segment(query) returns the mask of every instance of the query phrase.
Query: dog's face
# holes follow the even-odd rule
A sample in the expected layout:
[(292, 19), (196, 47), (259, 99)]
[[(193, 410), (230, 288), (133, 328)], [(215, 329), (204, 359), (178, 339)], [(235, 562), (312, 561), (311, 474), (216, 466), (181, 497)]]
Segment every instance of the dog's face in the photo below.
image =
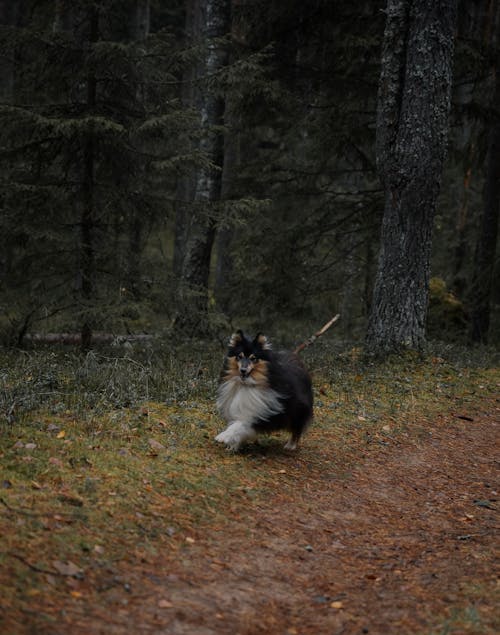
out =
[(227, 377), (238, 377), (241, 381), (253, 384), (266, 383), (267, 363), (271, 346), (266, 337), (262, 334), (258, 334), (253, 340), (239, 330), (231, 337), (227, 354)]

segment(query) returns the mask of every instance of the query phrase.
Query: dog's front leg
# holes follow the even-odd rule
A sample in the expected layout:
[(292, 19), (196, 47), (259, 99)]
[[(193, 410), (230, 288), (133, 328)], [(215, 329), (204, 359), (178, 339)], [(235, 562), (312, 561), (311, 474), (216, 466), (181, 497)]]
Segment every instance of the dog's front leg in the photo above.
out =
[(245, 442), (253, 441), (257, 436), (257, 434), (253, 427), (250, 423), (242, 421), (234, 421), (222, 432), (215, 437), (216, 442), (225, 443), (228, 449), (232, 451), (238, 451)]

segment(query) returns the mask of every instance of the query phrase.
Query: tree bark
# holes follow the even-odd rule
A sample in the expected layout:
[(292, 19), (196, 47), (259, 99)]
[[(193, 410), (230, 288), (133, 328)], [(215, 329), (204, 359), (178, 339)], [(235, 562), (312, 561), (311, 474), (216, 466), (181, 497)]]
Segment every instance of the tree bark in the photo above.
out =
[(421, 349), (424, 343), (433, 220), (446, 148), (452, 77), (452, 63), (456, 17), (456, 4), (454, 0), (388, 0), (377, 113), (377, 166), (385, 191), (385, 203), (379, 259), (366, 339), (367, 353), (385, 354), (406, 348)]
[[(181, 310), (176, 319), (176, 325), (190, 334), (205, 331), (206, 325), (208, 302), (208, 285), (211, 255), (216, 229), (213, 207), (221, 198), (221, 175), (223, 160), (223, 135), (219, 127), (223, 124), (224, 100), (206, 88), (199, 96), (198, 102), (202, 131), (202, 136), (199, 148), (212, 165), (198, 169), (195, 180), (194, 205), (189, 219), (182, 272), (182, 282), (179, 288), (179, 298)], [(228, 34), (230, 27), (230, 0), (204, 0), (201, 5), (203, 18), (201, 23), (200, 34), (207, 47), (204, 63), (204, 71), (206, 78), (213, 78), (217, 72), (227, 64), (227, 50), (218, 39)]]
[[(217, 303), (223, 311), (229, 310), (229, 306), (231, 294), (231, 280), (234, 267), (234, 262), (231, 250), (234, 234), (234, 226), (226, 224), (217, 231), (216, 247), (217, 257), (215, 272), (215, 281), (214, 290)], [(225, 123), (227, 128), (224, 145), (224, 162), (222, 174), (221, 193), (221, 200), (227, 200), (232, 198), (236, 195), (235, 188), (235, 179), (238, 168), (241, 163), (239, 121), (232, 108), (226, 102)]]

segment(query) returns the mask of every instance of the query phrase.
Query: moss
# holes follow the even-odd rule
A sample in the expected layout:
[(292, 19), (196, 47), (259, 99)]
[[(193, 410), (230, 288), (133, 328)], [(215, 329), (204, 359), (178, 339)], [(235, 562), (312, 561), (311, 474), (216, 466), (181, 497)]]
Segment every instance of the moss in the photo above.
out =
[(429, 287), (429, 302), (427, 320), (427, 331), (429, 338), (433, 338), (451, 342), (455, 342), (464, 341), (467, 331), (468, 322), (466, 312), (462, 302), (447, 288), (445, 281), (438, 277), (434, 277), (430, 280)]

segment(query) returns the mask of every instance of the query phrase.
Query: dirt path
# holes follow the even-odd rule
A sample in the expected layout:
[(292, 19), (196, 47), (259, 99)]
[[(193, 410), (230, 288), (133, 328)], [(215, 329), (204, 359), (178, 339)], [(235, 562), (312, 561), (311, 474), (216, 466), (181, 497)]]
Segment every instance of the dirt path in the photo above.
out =
[(173, 555), (161, 556), (127, 578), (135, 591), (127, 596), (122, 587), (109, 590), (105, 605), (117, 607), (112, 613), (98, 606), (86, 607), (86, 614), (67, 614), (70, 630), (50, 628), (50, 633), (153, 633), (173, 635), (252, 634), (290, 635), (491, 633), (500, 632), (500, 623), (494, 617), (498, 570), (495, 566), (495, 549), (498, 545), (498, 431), (500, 416), (498, 402), (491, 401), (469, 416), (470, 420), (452, 414), (431, 422), (423, 422), (418, 432), (392, 439), (389, 445), (375, 444), (351, 473), (343, 476), (328, 471), (328, 465), (311, 467), (293, 490), (276, 492), (265, 504), (254, 505), (250, 496), (247, 510), (224, 526), (194, 536)]

